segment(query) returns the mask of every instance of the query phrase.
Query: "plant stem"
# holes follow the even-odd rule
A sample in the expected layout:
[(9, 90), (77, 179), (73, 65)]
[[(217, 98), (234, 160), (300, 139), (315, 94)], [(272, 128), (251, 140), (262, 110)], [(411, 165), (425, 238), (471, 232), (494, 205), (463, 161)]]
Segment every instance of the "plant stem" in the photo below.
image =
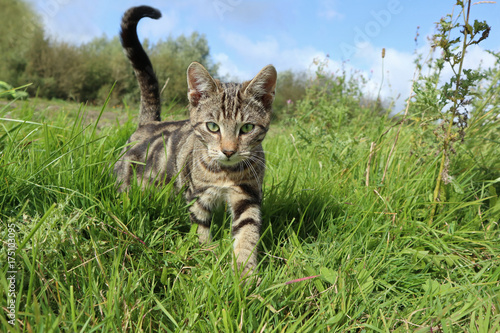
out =
[(465, 19), (464, 32), (463, 30), (464, 36), (462, 50), (462, 55), (459, 64), (459, 69), (456, 75), (456, 86), (453, 103), (452, 112), (449, 122), (446, 134), (443, 140), (443, 145), (442, 156), (438, 175), (433, 195), (433, 205), (429, 222), (429, 226), (433, 224), (433, 219), (437, 210), (438, 205), (442, 198), (440, 198), (440, 192), (442, 191), (443, 173), (447, 157), (448, 157), (451, 140), (451, 133), (453, 126), (454, 119), (457, 115), (459, 95), (458, 97), (460, 82), (467, 45), (467, 38), (468, 32), (467, 28), (469, 19), (471, 1), (467, 1), (467, 12), (464, 21)]

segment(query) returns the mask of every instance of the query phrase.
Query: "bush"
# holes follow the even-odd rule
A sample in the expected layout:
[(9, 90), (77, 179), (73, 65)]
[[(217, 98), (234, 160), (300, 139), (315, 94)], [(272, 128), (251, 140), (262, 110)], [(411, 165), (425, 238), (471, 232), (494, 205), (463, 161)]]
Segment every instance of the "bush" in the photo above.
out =
[(309, 82), (306, 72), (295, 72), (291, 70), (286, 70), (286, 71), (278, 73), (278, 79), (275, 100), (273, 104), (274, 114), (277, 119), (287, 119), (292, 117), (295, 115), (297, 102), (301, 100), (305, 96), (307, 87)]

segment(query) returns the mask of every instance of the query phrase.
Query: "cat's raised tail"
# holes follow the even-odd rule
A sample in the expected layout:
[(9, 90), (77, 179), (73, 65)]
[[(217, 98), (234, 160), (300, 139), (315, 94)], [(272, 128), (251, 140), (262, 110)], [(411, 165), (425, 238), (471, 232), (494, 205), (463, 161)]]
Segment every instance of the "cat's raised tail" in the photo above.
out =
[(122, 19), (120, 36), (122, 45), (127, 56), (131, 63), (140, 87), (141, 95), (141, 103), (139, 121), (139, 126), (152, 121), (161, 121), (161, 107), (159, 85), (150, 60), (143, 48), (137, 35), (137, 25), (140, 19), (147, 17), (157, 19), (161, 18), (161, 12), (154, 8), (147, 6), (133, 7), (126, 11)]

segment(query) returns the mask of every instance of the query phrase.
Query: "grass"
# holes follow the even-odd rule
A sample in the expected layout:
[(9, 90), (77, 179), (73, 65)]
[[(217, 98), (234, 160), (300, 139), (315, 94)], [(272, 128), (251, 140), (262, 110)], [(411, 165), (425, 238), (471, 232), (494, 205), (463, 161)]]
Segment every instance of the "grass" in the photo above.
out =
[[(13, 228), (18, 249), (13, 256), (15, 271), (15, 297), (9, 297), (9, 251), (0, 253), (0, 306), (6, 313), (0, 317), (0, 331), (23, 332), (67, 331), (82, 332), (306, 332), (333, 331), (497, 332), (500, 325), (500, 243), (498, 197), (499, 173), (491, 159), (479, 159), (477, 139), (490, 156), (500, 156), (498, 143), (475, 137), (474, 146), (461, 145), (457, 151), (453, 183), (447, 189), (449, 195), (429, 226), (428, 221), (440, 156), (418, 152), (420, 125), (412, 122), (399, 125), (387, 116), (370, 117), (366, 110), (325, 127), (304, 118), (276, 123), (265, 142), (268, 162), (263, 209), (263, 229), (259, 255), (259, 284), (241, 284), (233, 269), (230, 219), (224, 208), (215, 215), (212, 244), (199, 245), (183, 199), (168, 187), (159, 191), (132, 189), (128, 195), (116, 193), (111, 168), (128, 136), (135, 128), (134, 120), (100, 126), (98, 119), (84, 123), (86, 107), (63, 102), (57, 114), (48, 108), (35, 110), (38, 101), (27, 101), (0, 108), (0, 211), (2, 246), (8, 250), (9, 228)], [(10, 325), (7, 314), (10, 298), (15, 300), (15, 325)], [(397, 144), (393, 146), (398, 126), (403, 126)], [(491, 125), (491, 133), (498, 133), (498, 126)], [(124, 114), (135, 115), (135, 110), (124, 110)], [(322, 110), (335, 109), (323, 103)]]

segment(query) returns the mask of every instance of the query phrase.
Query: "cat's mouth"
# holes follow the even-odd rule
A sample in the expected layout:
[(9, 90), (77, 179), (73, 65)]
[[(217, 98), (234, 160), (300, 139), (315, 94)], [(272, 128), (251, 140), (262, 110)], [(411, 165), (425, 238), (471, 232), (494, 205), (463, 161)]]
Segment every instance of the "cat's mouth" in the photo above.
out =
[(223, 154), (218, 155), (216, 159), (217, 163), (218, 163), (223, 166), (235, 166), (241, 163), (244, 159), (241, 155), (236, 153), (236, 154), (233, 155), (229, 157)]
[(234, 166), (242, 162), (243, 159), (239, 156), (234, 156), (230, 158), (223, 156), (225, 157), (218, 158), (217, 161), (220, 164), (224, 166)]

